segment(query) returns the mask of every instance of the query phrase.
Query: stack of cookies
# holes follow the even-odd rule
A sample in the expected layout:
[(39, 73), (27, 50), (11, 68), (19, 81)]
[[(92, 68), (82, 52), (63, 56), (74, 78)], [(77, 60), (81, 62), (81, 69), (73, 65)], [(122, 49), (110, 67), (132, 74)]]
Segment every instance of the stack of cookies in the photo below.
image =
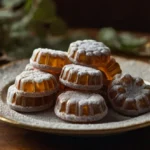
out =
[(135, 78), (130, 75), (121, 75), (121, 70), (119, 65), (111, 55), (110, 49), (102, 43), (91, 40), (84, 40), (82, 41), (78, 41), (71, 43), (67, 52), (39, 48), (34, 50), (30, 62), (22, 73), (17, 76), (14, 85), (9, 87), (7, 97), (7, 104), (14, 110), (22, 112), (32, 112), (44, 110), (51, 107), (55, 103), (54, 111), (57, 116), (65, 121), (86, 123), (100, 120), (105, 117), (108, 111), (106, 103), (106, 98), (100, 94), (105, 93), (113, 107), (118, 112), (126, 115), (135, 116), (150, 110), (150, 86), (146, 85), (141, 78)]
[(31, 112), (40, 111), (48, 108), (52, 106), (53, 104), (58, 86), (56, 79), (54, 76), (48, 73), (45, 73), (38, 70), (32, 70), (28, 71), (24, 71), (16, 77), (15, 84), (9, 87), (7, 97), (7, 104), (13, 109), (22, 112)]
[(65, 86), (70, 88), (70, 90), (62, 93), (58, 96), (54, 111), (57, 116), (64, 120), (74, 122), (90, 122), (97, 121), (103, 118), (107, 113), (108, 109), (106, 105), (105, 100), (100, 94), (94, 94), (98, 92), (100, 93), (104, 85), (105, 85), (112, 79), (114, 75), (120, 73), (121, 71), (119, 64), (115, 60), (115, 59), (110, 56), (110, 49), (103, 44), (103, 43), (92, 40), (85, 40), (83, 41), (77, 41), (70, 44), (68, 52), (68, 59), (74, 64), (65, 65), (62, 69), (61, 73), (59, 77), (59, 81)]
[(13, 109), (20, 112), (32, 112), (41, 111), (51, 107), (54, 103), (56, 99), (57, 92), (59, 87), (58, 82), (57, 76), (60, 74), (61, 70), (62, 67), (70, 62), (67, 56), (67, 52), (58, 51), (46, 49), (39, 49), (41, 48), (34, 50), (33, 54), (30, 60), (30, 64), (28, 64), (23, 72), (17, 76), (15, 80), (15, 84), (9, 87), (7, 97), (7, 104)]

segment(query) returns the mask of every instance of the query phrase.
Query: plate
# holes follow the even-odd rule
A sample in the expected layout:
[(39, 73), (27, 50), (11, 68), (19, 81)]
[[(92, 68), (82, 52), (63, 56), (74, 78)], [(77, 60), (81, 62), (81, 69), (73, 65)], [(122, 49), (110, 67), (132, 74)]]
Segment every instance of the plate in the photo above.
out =
[[(34, 113), (19, 113), (12, 110), (7, 106), (5, 102), (6, 100), (7, 88), (8, 90), (9, 85), (13, 84), (14, 81), (16, 76), (17, 75), (22, 72), (25, 66), (29, 61), (27, 60), (20, 60), (22, 61), (17, 61), (4, 66), (0, 69), (0, 120), (11, 124), (20, 127), (28, 129), (33, 130), (50, 133), (60, 134), (64, 134), (69, 135), (67, 134), (76, 135), (104, 135), (123, 132), (140, 128), (145, 127), (150, 125), (150, 113), (147, 113), (140, 116), (131, 118), (129, 117), (123, 116), (117, 113), (111, 109), (109, 109), (108, 115), (102, 120), (98, 122), (94, 123), (86, 124), (78, 124), (65, 122), (56, 117), (53, 111), (53, 108), (50, 109), (42, 112)], [(145, 81), (150, 81), (150, 68), (148, 63), (143, 62), (135, 60), (128, 59), (120, 57), (115, 57), (118, 62), (119, 62), (124, 73), (129, 73), (133, 75), (134, 76), (138, 76), (142, 77)]]

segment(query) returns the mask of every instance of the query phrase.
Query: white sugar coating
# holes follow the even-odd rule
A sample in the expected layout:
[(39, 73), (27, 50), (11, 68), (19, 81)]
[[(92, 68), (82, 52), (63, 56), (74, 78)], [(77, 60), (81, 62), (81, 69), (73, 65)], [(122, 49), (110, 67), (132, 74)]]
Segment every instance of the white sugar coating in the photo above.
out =
[(86, 53), (87, 56), (93, 56), (91, 55), (101, 56), (102, 54), (109, 55), (111, 54), (109, 53), (111, 53), (109, 48), (101, 42), (98, 42), (94, 40), (85, 40), (81, 41), (79, 39), (78, 41), (71, 43), (69, 49), (69, 56), (71, 56), (75, 53), (73, 52), (76, 51), (80, 54), (82, 53)]
[(48, 80), (52, 79), (56, 80), (54, 76), (51, 74), (47, 73), (37, 70), (31, 70), (27, 71), (24, 71), (16, 77), (16, 81), (15, 84), (18, 84), (19, 80), (21, 80), (22, 78), (23, 82), (30, 82), (28, 81), (34, 82), (32, 81), (39, 83), (43, 82), (44, 80)]
[[(67, 91), (63, 93), (62, 93), (58, 96), (54, 111), (55, 111), (55, 114), (62, 119), (73, 122), (91, 122), (99, 120), (103, 118), (107, 113), (108, 109), (105, 103), (105, 101), (103, 97), (101, 95), (92, 93), (87, 93), (76, 91)], [(86, 107), (87, 108), (89, 112), (88, 115), (85, 115), (84, 112), (84, 107)], [(69, 113), (70, 111), (70, 109), (74, 109), (76, 111), (73, 113)], [(96, 108), (97, 113), (95, 114), (94, 112)], [(65, 111), (61, 111), (62, 107)], [(65, 102), (65, 106), (64, 105)], [(65, 107), (65, 109), (63, 108)], [(75, 108), (72, 108), (73, 107)]]
[(33, 61), (36, 56), (38, 52), (39, 54), (39, 52), (44, 55), (48, 54), (54, 56), (54, 57), (58, 57), (58, 56), (65, 59), (66, 57), (67, 59), (67, 52), (65, 52), (60, 50), (56, 50), (45, 48), (38, 48), (34, 50), (31, 58)]
[[(103, 77), (102, 72), (93, 68), (72, 64), (68, 64), (70, 65), (65, 65), (63, 68), (59, 78), (59, 81), (66, 86), (74, 89), (87, 90), (97, 90), (101, 88), (103, 84)], [(81, 78), (85, 78), (84, 75), (88, 76), (88, 79), (81, 83)], [(76, 77), (76, 79), (73, 78), (74, 74)]]
[(25, 68), (25, 72), (26, 71), (32, 70), (37, 69), (33, 67), (32, 64), (27, 64)]
[(11, 103), (8, 103), (8, 105), (10, 108), (19, 112), (29, 112), (27, 113), (31, 112), (29, 113), (33, 112), (37, 112), (45, 110), (52, 107), (53, 105), (53, 101), (49, 101), (49, 103), (47, 104), (34, 107), (26, 107), (15, 105)]
[[(15, 85), (17, 89), (17, 94), (19, 94), (26, 97), (36, 97), (47, 96), (57, 91), (58, 85), (58, 84), (55, 77), (52, 74), (43, 72), (38, 70), (31, 70), (27, 71), (24, 71), (16, 77), (15, 81)], [(29, 83), (32, 87), (32, 91), (28, 92), (25, 91), (24, 88), (26, 85), (26, 83)], [(36, 83), (38, 84), (43, 83), (44, 89), (44, 90), (39, 92), (39, 91), (36, 90), (36, 87), (40, 85), (36, 85)], [(51, 86), (50, 89), (46, 88), (46, 86)], [(51, 84), (48, 83), (52, 82), (51, 83)], [(52, 84), (54, 85), (51, 85)]]
[[(15, 100), (19, 100), (19, 101), (23, 99), (22, 96), (17, 94), (17, 90), (15, 86), (16, 85), (11, 85), (8, 89), (6, 100), (6, 102), (9, 106), (11, 108), (17, 111), (22, 112), (35, 112), (44, 110), (52, 106), (54, 102), (54, 99), (50, 99), (47, 103), (43, 103), (42, 105), (36, 106), (32, 107), (34, 106), (24, 106), (20, 104), (21, 105), (16, 105), (16, 103), (13, 103), (13, 99), (15, 95)], [(33, 100), (29, 98), (31, 97), (24, 97), (24, 100), (28, 99)], [(43, 101), (43, 98), (45, 97), (41, 97), (41, 101)], [(25, 104), (25, 101), (24, 102)]]
[[(55, 72), (60, 73), (61, 71), (63, 65), (64, 67), (64, 65), (69, 63), (69, 61), (68, 57), (67, 52), (62, 51), (58, 50), (54, 50), (45, 48), (39, 48), (34, 50), (32, 56), (30, 60), (30, 64), (34, 65), (32, 66), (39, 69), (40, 70), (42, 70), (46, 72), (50, 72), (51, 71), (57, 73)], [(41, 58), (42, 60), (44, 59), (43, 63), (41, 63)], [(52, 65), (54, 61), (55, 65)], [(52, 59), (54, 58), (55, 60)]]
[(6, 97), (7, 103), (11, 102), (14, 96), (15, 93), (16, 95), (17, 88), (16, 90), (15, 85), (13, 85), (8, 88), (7, 99)]
[(50, 70), (53, 72), (59, 72), (60, 74), (62, 67), (53, 67), (49, 65), (42, 64), (38, 64), (40, 63), (33, 61), (31, 58), (30, 61), (31, 66), (32, 65), (36, 68), (42, 71), (48, 72)]
[(81, 101), (81, 103), (85, 103), (88, 102), (94, 104), (98, 104), (104, 101), (104, 99), (101, 95), (93, 93), (87, 93), (76, 91), (67, 91), (63, 93), (62, 93), (58, 96), (58, 100), (59, 99), (63, 101), (66, 100), (64, 101), (68, 101), (68, 100), (73, 102), (77, 102)]
[(77, 72), (82, 75), (83, 74), (88, 74), (86, 73), (93, 75), (102, 75), (101, 71), (95, 69), (90, 67), (83, 66), (72, 64), (68, 64), (70, 65), (65, 65), (63, 69), (62, 70), (68, 71), (66, 70), (71, 70), (71, 72)]

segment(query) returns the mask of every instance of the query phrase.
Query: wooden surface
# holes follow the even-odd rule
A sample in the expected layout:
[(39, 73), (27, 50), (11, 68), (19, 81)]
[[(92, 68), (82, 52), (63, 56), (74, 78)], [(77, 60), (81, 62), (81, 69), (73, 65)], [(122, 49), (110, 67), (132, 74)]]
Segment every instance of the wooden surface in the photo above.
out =
[(104, 150), (102, 149), (109, 150), (107, 149), (116, 150), (148, 150), (150, 146), (150, 141), (149, 143), (150, 137), (150, 127), (145, 128), (134, 131), (129, 131), (131, 132), (116, 135), (101, 137), (78, 137), (64, 136), (54, 135), (37, 132), (35, 132), (23, 129), (14, 127), (4, 123), (0, 122), (0, 150), (65, 150), (77, 150), (81, 149), (84, 150), (88, 148), (92, 150), (97, 149)]

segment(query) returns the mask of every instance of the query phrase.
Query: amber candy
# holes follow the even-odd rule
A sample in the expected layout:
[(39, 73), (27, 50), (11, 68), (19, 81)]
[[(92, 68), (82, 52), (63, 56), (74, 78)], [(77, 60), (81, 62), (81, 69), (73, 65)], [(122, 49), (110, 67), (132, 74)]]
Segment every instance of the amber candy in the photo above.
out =
[(57, 50), (39, 48), (34, 50), (32, 56), (30, 60), (30, 63), (36, 68), (47, 72), (54, 73), (60, 73), (63, 66), (70, 63), (69, 58), (68, 60), (67, 52), (65, 52)]
[(17, 88), (17, 93), (25, 96), (36, 97), (44, 96), (48, 95), (57, 91), (58, 85), (58, 84), (55, 77), (52, 75), (48, 73), (42, 72), (38, 70), (31, 70), (29, 71), (24, 71), (16, 77), (15, 84), (16, 90)]
[(101, 42), (98, 42), (94, 40), (85, 40), (81, 41), (77, 41), (70, 44), (68, 51), (68, 57), (70, 60), (72, 62), (76, 64), (91, 66), (101, 66), (99, 65), (104, 64), (108, 62), (109, 62), (111, 51), (110, 53), (110, 49)]
[(57, 99), (54, 111), (55, 109), (55, 114), (60, 118), (67, 121), (76, 122), (90, 122), (99, 120), (103, 118), (107, 113), (107, 107), (103, 98), (103, 97), (98, 94), (84, 92), (76, 91), (67, 91), (65, 92), (60, 94)]
[(84, 90), (96, 90), (101, 88), (103, 84), (103, 77), (101, 72), (100, 71), (93, 68), (71, 64), (63, 67), (61, 74), (59, 79), (61, 83), (73, 89)]
[(28, 97), (22, 96), (17, 94), (17, 88), (16, 90), (15, 85), (13, 85), (9, 87), (7, 95), (7, 103), (10, 107), (11, 108), (17, 111), (24, 112), (32, 112), (41, 111), (51, 107), (51, 105), (52, 107), (56, 98), (56, 94), (51, 94), (47, 96), (37, 97)]
[[(105, 75), (106, 77), (106, 81), (108, 81), (108, 82), (111, 81), (116, 74), (120, 74), (122, 71), (120, 67), (119, 63), (116, 62), (115, 58), (111, 57), (109, 62), (103, 65), (97, 67), (97, 69), (101, 70)], [(105, 83), (107, 84), (107, 82)]]

